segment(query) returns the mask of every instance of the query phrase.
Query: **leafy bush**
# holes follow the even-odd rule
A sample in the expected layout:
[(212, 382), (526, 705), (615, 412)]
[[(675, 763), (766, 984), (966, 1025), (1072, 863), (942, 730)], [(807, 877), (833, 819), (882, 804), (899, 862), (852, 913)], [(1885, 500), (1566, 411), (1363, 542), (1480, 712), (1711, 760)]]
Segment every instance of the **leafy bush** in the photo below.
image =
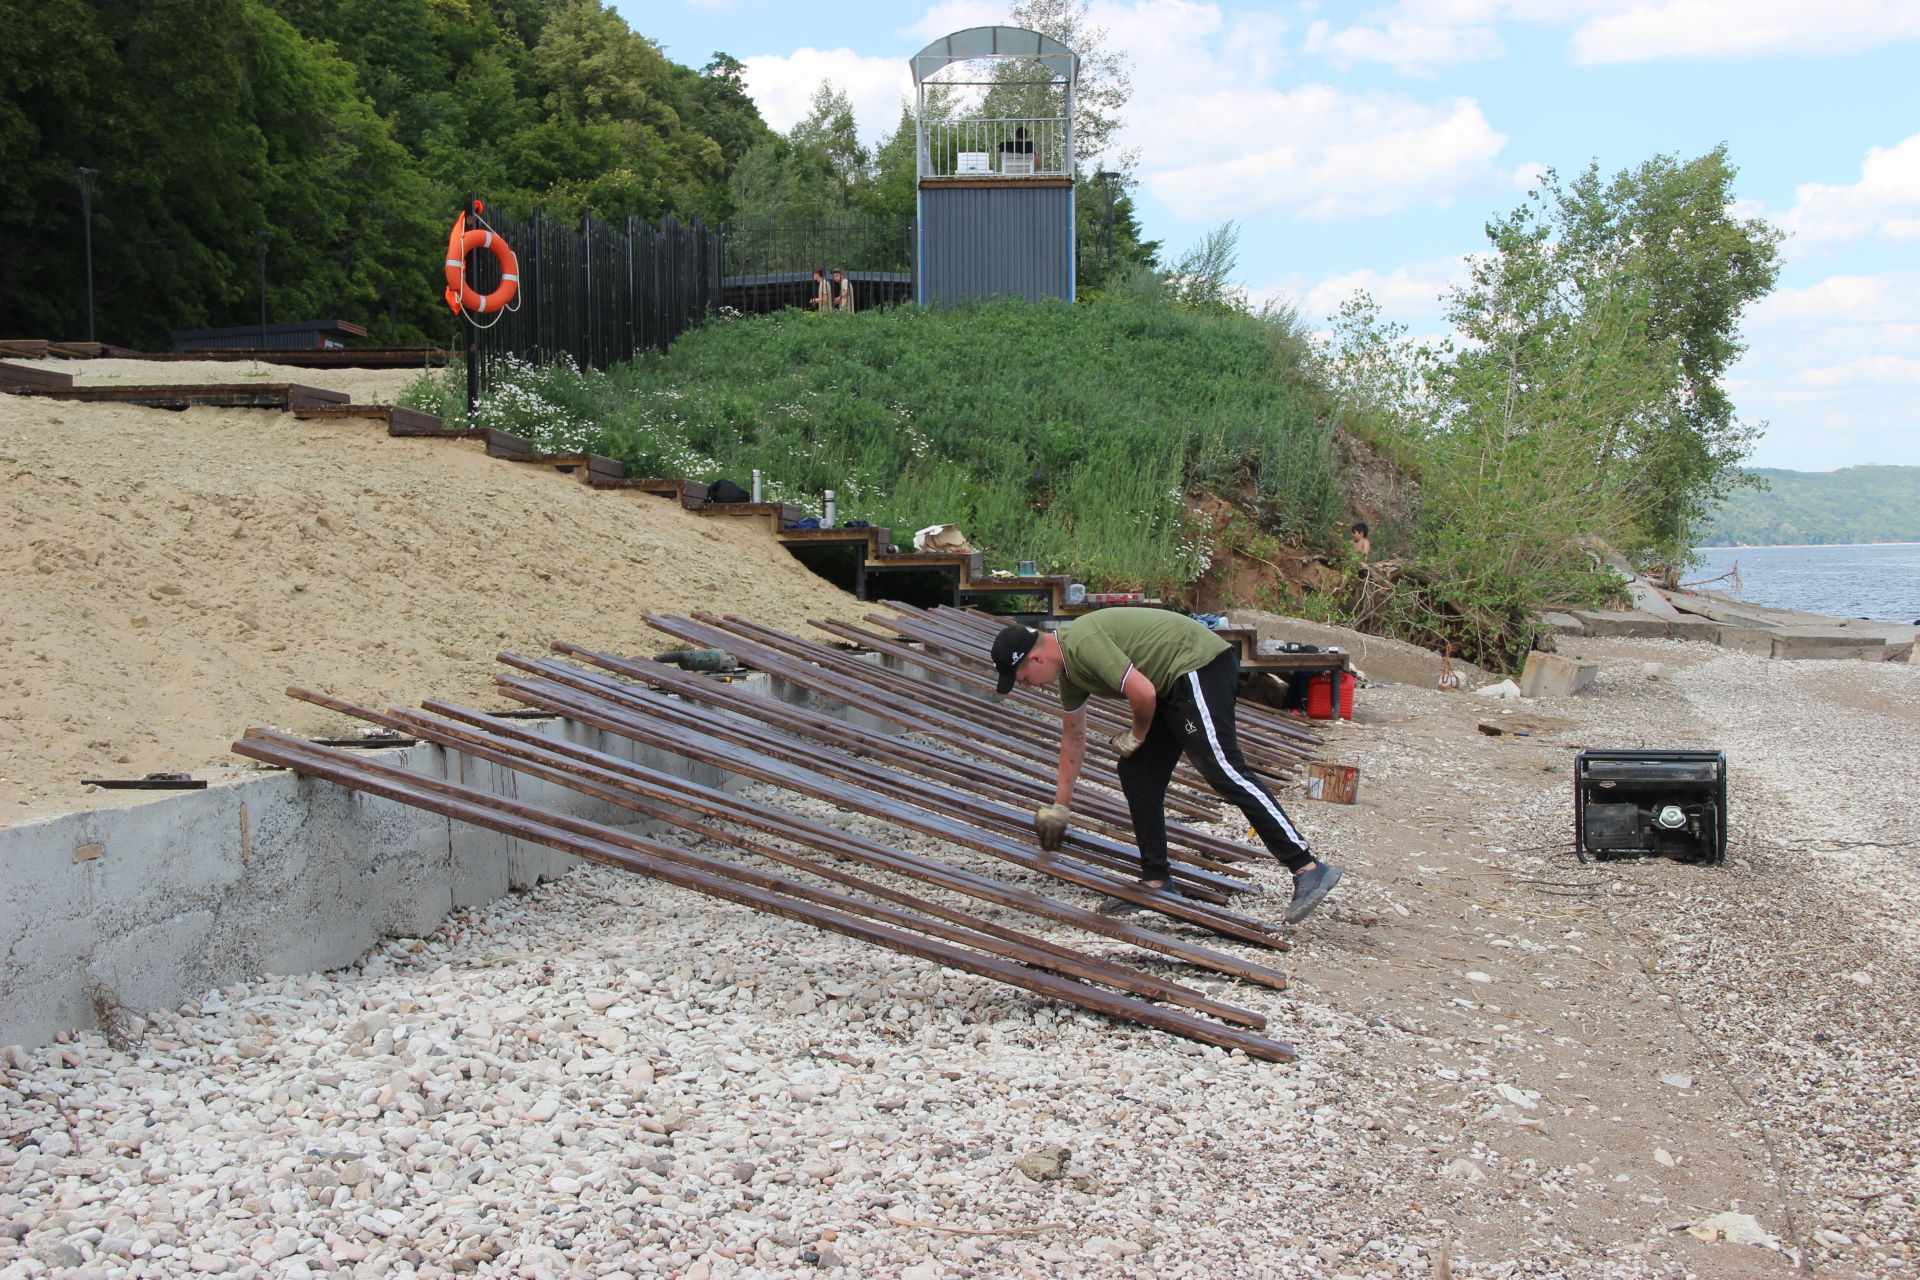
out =
[(479, 411), (539, 440), (570, 438), (576, 423), (592, 423), (588, 447), (627, 463), (629, 473), (746, 482), (761, 469), (765, 496), (818, 511), (821, 491), (835, 489), (839, 516), (891, 526), (902, 544), (916, 527), (953, 522), (996, 562), (1030, 559), (1096, 586), (1176, 593), (1204, 570), (1211, 548), (1203, 523), (1189, 516), (1187, 499), (1200, 489), (1249, 495), (1272, 530), (1321, 539), (1342, 507), (1336, 461), (1315, 384), (1284, 358), (1295, 350), (1275, 329), (1291, 320), (1194, 314), (1141, 300), (1072, 306), (1007, 302), (938, 310), (902, 308), (826, 317), (796, 312), (716, 323), (680, 338), (670, 350), (599, 375), (558, 368), (510, 371)]

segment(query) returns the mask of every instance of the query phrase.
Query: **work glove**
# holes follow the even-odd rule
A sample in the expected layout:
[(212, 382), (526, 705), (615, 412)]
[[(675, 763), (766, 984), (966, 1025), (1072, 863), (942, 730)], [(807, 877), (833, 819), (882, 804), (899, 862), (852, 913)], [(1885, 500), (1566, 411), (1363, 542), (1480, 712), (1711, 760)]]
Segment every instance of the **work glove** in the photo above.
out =
[(1142, 746), (1142, 740), (1133, 733), (1133, 729), (1129, 728), (1113, 735), (1110, 741), (1119, 758), (1125, 759)]
[(1051, 853), (1059, 848), (1067, 831), (1071, 818), (1071, 813), (1067, 807), (1055, 804), (1043, 807), (1035, 812), (1034, 825), (1041, 848)]

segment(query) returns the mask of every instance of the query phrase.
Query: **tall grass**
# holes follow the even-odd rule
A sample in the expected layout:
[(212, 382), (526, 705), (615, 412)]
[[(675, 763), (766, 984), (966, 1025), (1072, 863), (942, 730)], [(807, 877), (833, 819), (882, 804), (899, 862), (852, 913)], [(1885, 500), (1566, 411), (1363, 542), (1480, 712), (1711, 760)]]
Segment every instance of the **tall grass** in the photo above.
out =
[[(588, 447), (626, 462), (630, 473), (747, 482), (751, 469), (761, 469), (768, 495), (818, 511), (821, 491), (835, 489), (839, 516), (890, 526), (903, 544), (919, 526), (953, 522), (998, 566), (1026, 558), (1100, 588), (1177, 592), (1204, 570), (1210, 547), (1187, 502), (1203, 490), (1254, 503), (1272, 530), (1322, 538), (1338, 517), (1342, 494), (1321, 391), (1295, 359), (1298, 334), (1276, 333), (1274, 318), (1196, 314), (1149, 301), (1113, 301), (1077, 306), (1005, 302), (938, 310), (895, 308), (848, 316), (793, 313), (715, 322), (678, 340), (670, 350), (602, 374), (550, 368), (508, 378), (512, 390), (481, 406), (485, 423), (546, 440), (545, 422), (589, 428)], [(421, 387), (412, 398), (426, 408), (436, 392)]]

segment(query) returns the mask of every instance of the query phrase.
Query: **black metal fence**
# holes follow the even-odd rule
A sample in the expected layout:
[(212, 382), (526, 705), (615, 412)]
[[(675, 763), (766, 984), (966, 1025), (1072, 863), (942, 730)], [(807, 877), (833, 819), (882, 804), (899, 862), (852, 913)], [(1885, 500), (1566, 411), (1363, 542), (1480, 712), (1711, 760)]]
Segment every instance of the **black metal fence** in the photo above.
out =
[(914, 221), (909, 218), (790, 219), (773, 222), (728, 222), (721, 228), (724, 250), (723, 305), (748, 313), (762, 313), (788, 306), (805, 306), (813, 292), (812, 269), (841, 270), (854, 284), (860, 308), (912, 299)]
[[(489, 388), (491, 367), (507, 356), (544, 364), (566, 355), (581, 367), (607, 368), (651, 349), (660, 350), (721, 306), (722, 242), (719, 232), (664, 215), (656, 226), (631, 215), (617, 228), (590, 216), (580, 222), (562, 221), (537, 212), (525, 221), (488, 216), (489, 226), (506, 240), (518, 259), (519, 291), (513, 306), (501, 313), (469, 317), (479, 323), (466, 325), (478, 378), (469, 384), (478, 393)], [(468, 282), (483, 295), (499, 285), (501, 271), (490, 253), (480, 252), (468, 256)]]

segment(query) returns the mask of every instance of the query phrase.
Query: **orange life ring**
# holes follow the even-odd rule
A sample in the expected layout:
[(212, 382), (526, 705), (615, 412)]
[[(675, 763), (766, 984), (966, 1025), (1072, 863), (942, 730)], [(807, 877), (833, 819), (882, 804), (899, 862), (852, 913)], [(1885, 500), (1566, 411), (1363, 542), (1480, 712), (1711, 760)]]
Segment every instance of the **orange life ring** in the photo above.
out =
[[(451, 310), (457, 314), (466, 311), (484, 313), (501, 311), (511, 303), (517, 294), (518, 282), (517, 258), (502, 237), (485, 228), (466, 229), (466, 215), (464, 211), (456, 220), (450, 233), (445, 264), (446, 286), (445, 297)], [(465, 260), (467, 253), (484, 248), (493, 254), (502, 272), (501, 284), (490, 293), (483, 296), (466, 283)]]

